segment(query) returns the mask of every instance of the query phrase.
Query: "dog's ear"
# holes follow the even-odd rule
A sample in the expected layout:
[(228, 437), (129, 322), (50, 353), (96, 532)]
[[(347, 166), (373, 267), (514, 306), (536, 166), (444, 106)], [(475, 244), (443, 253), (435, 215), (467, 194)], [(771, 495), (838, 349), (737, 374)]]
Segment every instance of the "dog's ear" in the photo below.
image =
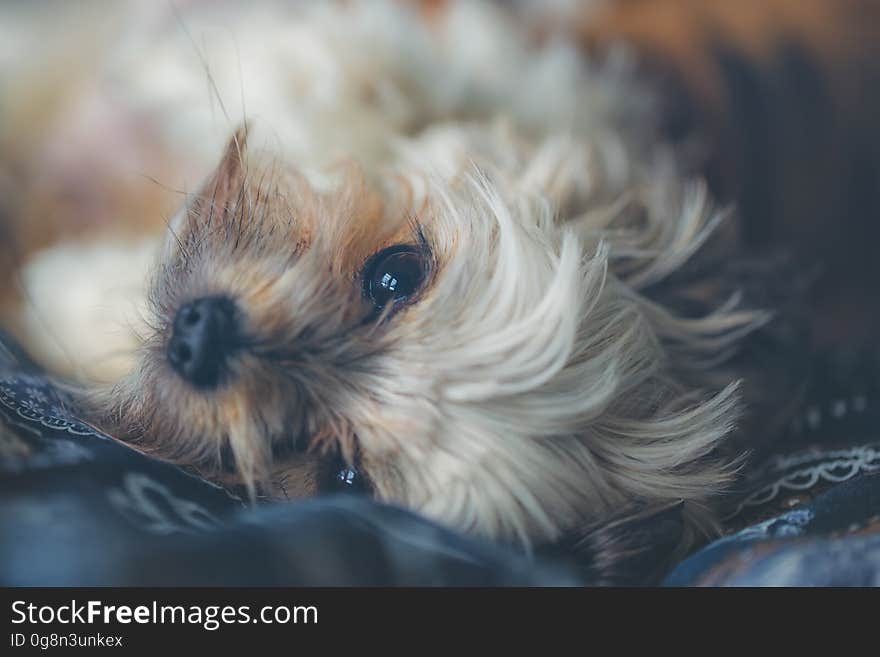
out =
[(584, 578), (585, 584), (595, 586), (626, 585), (631, 586), (656, 584), (674, 562), (682, 556), (687, 543), (687, 531), (683, 512), (685, 503), (680, 501), (668, 505), (627, 511), (609, 521), (572, 530), (547, 551), (547, 555), (572, 560)]
[(166, 241), (166, 252), (177, 250), (185, 241), (191, 222), (208, 220), (217, 217), (222, 217), (235, 207), (244, 185), (247, 173), (246, 162), (246, 147), (248, 128), (245, 123), (237, 129), (228, 142), (218, 165), (197, 193), (189, 196), (187, 202), (171, 220)]
[(233, 202), (240, 192), (246, 174), (245, 160), (247, 136), (247, 124), (239, 127), (227, 143), (221, 161), (197, 198), (197, 202), (204, 204), (213, 204), (219, 207), (227, 206)]

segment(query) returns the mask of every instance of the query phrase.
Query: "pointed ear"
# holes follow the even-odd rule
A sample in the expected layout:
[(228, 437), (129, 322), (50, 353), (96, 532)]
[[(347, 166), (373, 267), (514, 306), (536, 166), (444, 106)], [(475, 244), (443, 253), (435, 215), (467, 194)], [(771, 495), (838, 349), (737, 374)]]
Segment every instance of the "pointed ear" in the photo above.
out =
[(227, 144), (220, 162), (212, 175), (208, 180), (196, 200), (203, 204), (211, 204), (221, 207), (228, 206), (239, 193), (246, 172), (245, 157), (248, 128), (247, 124), (243, 124), (235, 132)]
[(214, 171), (203, 184), (198, 192), (190, 196), (186, 203), (170, 221), (168, 233), (165, 242), (165, 254), (169, 255), (175, 252), (185, 242), (191, 221), (208, 216), (212, 216), (216, 211), (222, 213), (234, 205), (239, 195), (247, 173), (245, 160), (248, 125), (243, 123), (235, 132), (227, 143), (220, 161)]

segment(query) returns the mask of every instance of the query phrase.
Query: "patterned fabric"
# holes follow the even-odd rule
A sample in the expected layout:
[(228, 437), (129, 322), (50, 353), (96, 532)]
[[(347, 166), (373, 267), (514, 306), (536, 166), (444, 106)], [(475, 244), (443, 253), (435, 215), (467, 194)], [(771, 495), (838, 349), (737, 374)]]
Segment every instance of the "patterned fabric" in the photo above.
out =
[(880, 586), (880, 439), (875, 429), (880, 425), (880, 387), (877, 378), (880, 366), (877, 353), (838, 352), (819, 356), (813, 364), (803, 411), (772, 454), (744, 480), (740, 499), (726, 520), (728, 534), (680, 563), (665, 579), (668, 585), (791, 586)]
[(880, 586), (880, 473), (854, 477), (819, 495), (809, 503), (801, 504), (780, 515), (750, 526), (716, 541), (678, 565), (666, 578), (667, 585), (744, 586)]

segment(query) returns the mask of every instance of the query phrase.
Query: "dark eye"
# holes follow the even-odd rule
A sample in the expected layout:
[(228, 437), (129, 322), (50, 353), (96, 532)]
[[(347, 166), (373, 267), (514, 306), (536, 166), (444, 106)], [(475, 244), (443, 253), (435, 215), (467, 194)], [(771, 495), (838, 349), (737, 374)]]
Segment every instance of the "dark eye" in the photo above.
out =
[(370, 494), (371, 490), (365, 476), (359, 473), (357, 469), (348, 466), (339, 460), (327, 473), (323, 490), (328, 493)]
[(390, 304), (400, 303), (415, 295), (420, 289), (426, 277), (427, 269), (427, 259), (423, 251), (416, 247), (408, 245), (397, 245), (383, 250), (372, 257), (364, 268), (362, 276), (365, 296), (371, 300), (377, 310), (381, 310)]

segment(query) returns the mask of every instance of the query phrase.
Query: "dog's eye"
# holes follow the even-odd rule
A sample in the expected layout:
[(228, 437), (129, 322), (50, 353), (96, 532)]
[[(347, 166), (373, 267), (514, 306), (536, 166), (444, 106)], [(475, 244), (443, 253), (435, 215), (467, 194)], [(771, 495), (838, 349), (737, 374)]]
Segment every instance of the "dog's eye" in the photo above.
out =
[(425, 279), (427, 267), (426, 258), (423, 252), (415, 247), (407, 245), (397, 245), (383, 250), (372, 257), (365, 266), (362, 275), (365, 296), (371, 300), (377, 310), (383, 310), (387, 305), (405, 301), (419, 291)]
[(358, 472), (358, 470), (343, 464), (340, 464), (329, 472), (329, 476), (323, 488), (327, 493), (338, 493), (369, 494), (371, 490), (365, 476)]

